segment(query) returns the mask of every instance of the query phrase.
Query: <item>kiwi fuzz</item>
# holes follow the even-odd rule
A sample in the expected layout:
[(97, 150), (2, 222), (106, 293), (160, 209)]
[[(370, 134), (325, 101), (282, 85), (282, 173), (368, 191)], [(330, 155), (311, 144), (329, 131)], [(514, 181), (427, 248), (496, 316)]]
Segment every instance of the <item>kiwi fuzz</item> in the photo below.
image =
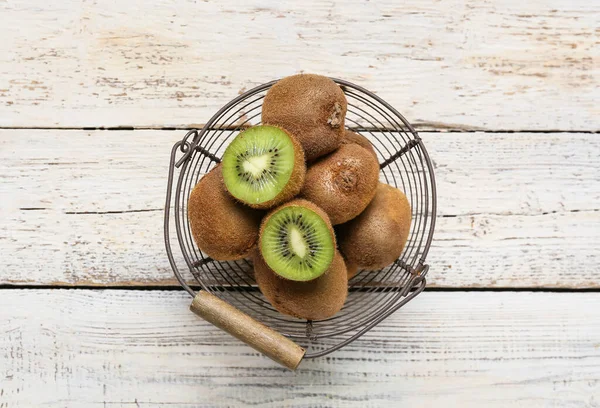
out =
[(366, 137), (360, 134), (353, 132), (349, 130), (345, 130), (345, 135), (342, 141), (342, 144), (356, 144), (364, 148), (370, 152), (374, 156), (376, 160), (378, 160), (376, 152), (373, 145), (371, 143)]
[(311, 202), (301, 199), (295, 199), (273, 210), (265, 216), (261, 224), (259, 234), (259, 249), (262, 257), (272, 270), (284, 279), (299, 281), (309, 281), (317, 278), (326, 271), (333, 259), (336, 246), (336, 240), (332, 225), (326, 213)]
[(339, 252), (335, 251), (334, 257), (327, 271), (316, 279), (306, 282), (299, 282), (283, 279), (268, 266), (257, 250), (253, 260), (255, 277), (260, 290), (272, 306), (281, 313), (302, 319), (311, 320), (322, 320), (334, 316), (344, 305), (348, 292), (348, 275), (344, 261)]
[(339, 247), (347, 262), (367, 270), (375, 270), (383, 268), (392, 263), (401, 255), (408, 238), (412, 218), (410, 205), (403, 192), (386, 184), (380, 183), (375, 196), (364, 212), (354, 219), (344, 224), (337, 226)]
[(345, 264), (346, 262), (347, 276), (349, 280), (358, 274), (360, 269), (359, 268), (357, 265), (350, 263), (349, 264), (346, 260)]
[(225, 151), (222, 161), (225, 185), (230, 194), (237, 200), (253, 208), (260, 209), (269, 209), (289, 200), (298, 194), (304, 183), (306, 168), (303, 149), (295, 137), (281, 127), (262, 125), (252, 127), (238, 134)]
[(244, 206), (233, 199), (226, 191), (221, 170), (221, 165), (217, 165), (196, 184), (189, 197), (187, 212), (193, 238), (200, 250), (213, 259), (222, 261), (242, 259), (250, 254), (257, 244), (258, 234), (262, 213)]
[(301, 74), (287, 77), (280, 80), (269, 89), (263, 101), (262, 110), (262, 123), (280, 126), (295, 135), (303, 147), (307, 161), (312, 161), (317, 158), (333, 151), (340, 145), (345, 133), (344, 125), (347, 108), (347, 102), (344, 92), (333, 80), (324, 76), (311, 74)]
[(379, 181), (379, 164), (375, 157), (366, 149), (356, 144), (344, 144), (339, 149), (327, 156), (322, 158), (314, 163), (308, 168), (303, 189), (301, 195), (323, 209), (328, 215), (333, 225), (344, 223), (359, 215), (367, 206), (374, 197)]

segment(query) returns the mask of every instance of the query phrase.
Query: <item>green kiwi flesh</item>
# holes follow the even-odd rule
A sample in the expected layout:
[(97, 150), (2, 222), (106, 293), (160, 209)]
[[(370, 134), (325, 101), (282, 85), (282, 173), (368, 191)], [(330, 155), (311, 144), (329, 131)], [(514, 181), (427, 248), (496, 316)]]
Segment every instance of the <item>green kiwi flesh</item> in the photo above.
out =
[(261, 255), (270, 268), (283, 278), (294, 281), (309, 281), (317, 278), (328, 269), (333, 259), (336, 247), (335, 236), (330, 222), (326, 214), (315, 205), (305, 200), (297, 199), (277, 208), (267, 215), (263, 221), (260, 229), (259, 244)]
[(302, 187), (306, 170), (304, 162), (304, 155), (301, 147), (294, 137), (280, 127), (262, 125), (250, 128), (240, 133), (229, 145), (225, 151), (222, 159), (223, 175), (227, 190), (238, 200), (255, 208), (270, 208), (295, 196)]
[(265, 297), (275, 309), (282, 313), (303, 319), (312, 320), (322, 320), (333, 316), (343, 307), (348, 293), (348, 275), (344, 261), (339, 252), (335, 251), (334, 259), (326, 272), (316, 279), (306, 282), (297, 282), (283, 279), (268, 266), (258, 253), (254, 258), (254, 274), (259, 287)]

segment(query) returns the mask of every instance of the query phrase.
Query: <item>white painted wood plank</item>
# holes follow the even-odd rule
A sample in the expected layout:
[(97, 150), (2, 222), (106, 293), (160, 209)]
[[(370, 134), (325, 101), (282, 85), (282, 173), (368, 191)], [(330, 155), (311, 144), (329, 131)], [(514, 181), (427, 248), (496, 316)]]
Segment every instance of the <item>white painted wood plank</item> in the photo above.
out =
[(326, 358), (303, 361), (296, 373), (287, 371), (251, 349), (194, 316), (188, 309), (190, 298), (181, 292), (127, 291), (4, 290), (0, 298), (0, 403), (5, 407), (75, 406), (79, 407), (178, 406), (217, 407), (250, 405), (267, 407), (350, 406), (370, 407), (391, 406), (506, 407), (596, 407), (600, 393), (600, 298), (596, 293), (424, 293), (356, 342)]
[(205, 122), (223, 103), (257, 84), (301, 71), (318, 73), (344, 78), (377, 92), (414, 122), (425, 127), (449, 128), (600, 130), (598, 103), (600, 66), (598, 40), (599, 2), (585, 0), (517, 1), (414, 1), (399, 3), (393, 0), (373, 2), (312, 0), (291, 4), (268, 0), (204, 2), (155, 0), (144, 3), (70, 0), (58, 2), (31, 0), (0, 3), (0, 50), (0, 126), (185, 126)]
[[(172, 144), (181, 137), (183, 132), (155, 131), (114, 132), (54, 131), (6, 131), (0, 131), (0, 206), (4, 221), (0, 228), (0, 257), (5, 260), (0, 282), (10, 284), (123, 285), (170, 285), (175, 283), (164, 251), (162, 223), (168, 156)], [(456, 134), (424, 133), (423, 137), (436, 166), (440, 215), (433, 245), (428, 260), (432, 267), (429, 277), (429, 285), (444, 287), (598, 287), (597, 266), (600, 262), (600, 213), (598, 205), (600, 194), (600, 141), (592, 134)]]
[(54, 211), (89, 212), (144, 210), (164, 208), (170, 151), (173, 144), (185, 136), (186, 131), (78, 131), (56, 130), (0, 130), (0, 176), (2, 180), (0, 191), (5, 198), (0, 204), (1, 208), (46, 208)]
[[(439, 218), (433, 244), (426, 262), (432, 266), (428, 276), (428, 285), (434, 287), (528, 287), (599, 288), (598, 269), (600, 262), (600, 212), (577, 212), (534, 216), (518, 215), (480, 215)], [(0, 255), (3, 260), (0, 282), (6, 284), (76, 285), (176, 285), (163, 246), (162, 212), (70, 215), (58, 212), (42, 211), (27, 211), (9, 215), (8, 225), (0, 228)]]
[[(79, 131), (57, 130), (0, 130), (0, 193), (5, 197), (0, 203), (0, 209), (39, 208), (67, 212), (93, 212), (150, 210), (164, 208), (170, 150), (173, 144), (184, 137), (186, 131)], [(470, 215), (483, 213), (537, 215), (547, 212), (560, 212), (599, 209), (600, 193), (600, 139), (594, 135), (577, 133), (423, 133), (421, 135), (433, 161), (438, 189), (440, 215)]]

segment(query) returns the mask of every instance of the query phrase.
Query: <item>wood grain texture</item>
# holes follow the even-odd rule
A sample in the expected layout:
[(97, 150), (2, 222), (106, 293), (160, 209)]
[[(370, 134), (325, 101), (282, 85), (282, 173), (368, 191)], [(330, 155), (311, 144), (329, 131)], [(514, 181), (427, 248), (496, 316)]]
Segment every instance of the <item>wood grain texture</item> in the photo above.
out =
[(228, 333), (259, 352), (263, 355), (268, 357), (282, 366), (292, 370), (296, 369), (305, 355), (305, 350), (293, 341), (278, 332), (256, 320), (217, 296), (203, 290), (196, 294), (189, 309), (208, 322)]
[(117, 3), (107, 0), (26, 1), (0, 3), (0, 56), (0, 126), (82, 127), (87, 126), (186, 126), (205, 122), (219, 107), (243, 91), (261, 83), (298, 72), (312, 72), (344, 78), (376, 92), (422, 128), (600, 130), (598, 103), (600, 64), (599, 29), (600, 3), (586, 0), (517, 1), (411, 1), (400, 4), (393, 0), (373, 2), (312, 0), (286, 5), (274, 0), (199, 2), (185, 0)]
[[(183, 132), (161, 131), (28, 131), (0, 130), (0, 209), (5, 217), (0, 229), (0, 255), (5, 261), (0, 283), (10, 284), (122, 285), (175, 285), (164, 250), (162, 221), (168, 159), (171, 145), (182, 137)], [(598, 287), (597, 266), (600, 262), (600, 161), (600, 139), (591, 134), (546, 134), (422, 133), (434, 163), (438, 186), (439, 217), (434, 241), (428, 260), (432, 267), (429, 277), (429, 285), (443, 287), (558, 287), (569, 288)]]
[[(170, 150), (173, 144), (184, 137), (185, 131), (138, 130), (132, 131), (25, 130), (0, 130), (0, 192), (7, 195), (0, 206), (7, 209), (36, 208), (66, 212), (117, 212), (158, 210), (164, 207)], [(421, 136), (433, 162), (440, 202), (438, 213), (444, 216), (476, 214), (486, 212), (501, 215), (519, 214), (534, 215), (550, 212), (597, 210), (600, 197), (599, 169), (600, 139), (594, 135), (573, 133), (433, 133), (421, 132)]]
[(600, 298), (597, 294), (503, 293), (424, 293), (356, 342), (325, 358), (303, 361), (296, 372), (290, 372), (189, 312), (190, 297), (183, 293), (157, 291), (12, 290), (0, 292), (0, 401), (3, 407), (75, 406), (80, 407), (142, 407), (169, 406), (219, 407), (248, 405), (269, 407), (348, 406), (373, 407), (390, 406), (507, 407), (596, 407), (600, 392)]

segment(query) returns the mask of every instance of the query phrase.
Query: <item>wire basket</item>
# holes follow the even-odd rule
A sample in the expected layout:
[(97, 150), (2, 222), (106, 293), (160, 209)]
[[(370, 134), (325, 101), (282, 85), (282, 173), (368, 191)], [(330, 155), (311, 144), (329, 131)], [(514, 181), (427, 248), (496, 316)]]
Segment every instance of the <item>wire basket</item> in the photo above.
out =
[(260, 124), (262, 102), (267, 91), (276, 81), (269, 82), (248, 91), (234, 99), (218, 111), (201, 130), (192, 130), (172, 148), (165, 213), (165, 241), (170, 264), (181, 285), (193, 296), (197, 295), (196, 289), (212, 294), (307, 349), (304, 359), (324, 356), (355, 340), (419, 294), (425, 288), (425, 277), (429, 268), (425, 261), (433, 236), (436, 213), (436, 191), (433, 167), (422, 140), (414, 129), (400, 113), (376, 95), (347, 81), (331, 78), (344, 90), (348, 103), (345, 123), (347, 128), (368, 138), (375, 148), (380, 164), (380, 180), (404, 191), (411, 205), (412, 221), (409, 238), (401, 255), (393, 264), (379, 271), (362, 271), (349, 281), (349, 292), (344, 308), (332, 318), (319, 321), (307, 321), (283, 315), (274, 309), (260, 292), (253, 277), (253, 268), (250, 260), (230, 261), (215, 261), (199, 251), (192, 238), (187, 216), (187, 205), (190, 193), (201, 177), (206, 174), (218, 163), (228, 144), (241, 131), (248, 127)]

